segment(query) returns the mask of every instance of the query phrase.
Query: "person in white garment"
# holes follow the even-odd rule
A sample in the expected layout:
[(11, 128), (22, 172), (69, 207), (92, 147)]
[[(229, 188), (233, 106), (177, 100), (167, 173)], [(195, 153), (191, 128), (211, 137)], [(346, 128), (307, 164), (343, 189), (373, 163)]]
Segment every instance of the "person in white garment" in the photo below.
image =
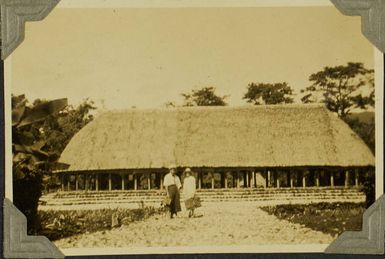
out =
[(189, 211), (189, 217), (193, 217), (195, 208), (194, 199), (196, 191), (196, 180), (194, 176), (193, 177), (192, 172), (190, 168), (186, 168), (184, 172), (185, 176), (183, 183), (183, 194), (185, 202), (186, 209)]
[(170, 167), (169, 165), (169, 173), (165, 175), (163, 184), (165, 188), (168, 198), (169, 196), (170, 202), (170, 206), (169, 204), (170, 212), (170, 217), (172, 218), (177, 215), (177, 213), (181, 211), (180, 199), (180, 195), (179, 191), (182, 186), (179, 178), (176, 174), (176, 167), (175, 165), (171, 165)]

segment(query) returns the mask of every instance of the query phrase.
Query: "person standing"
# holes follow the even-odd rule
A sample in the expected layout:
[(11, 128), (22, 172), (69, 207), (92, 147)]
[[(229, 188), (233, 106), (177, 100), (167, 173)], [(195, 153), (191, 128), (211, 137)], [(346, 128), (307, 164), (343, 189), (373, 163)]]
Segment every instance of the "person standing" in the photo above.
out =
[(164, 185), (168, 198), (169, 196), (170, 202), (170, 217), (172, 218), (177, 215), (177, 213), (181, 211), (180, 199), (180, 195), (179, 191), (182, 186), (179, 178), (176, 174), (176, 166), (172, 165), (169, 168), (169, 173), (165, 175), (164, 180)]
[(194, 201), (196, 190), (196, 180), (194, 176), (193, 176), (190, 168), (186, 168), (184, 172), (185, 176), (183, 183), (183, 194), (185, 202), (186, 209), (189, 211), (189, 217), (193, 217), (194, 215), (195, 205)]

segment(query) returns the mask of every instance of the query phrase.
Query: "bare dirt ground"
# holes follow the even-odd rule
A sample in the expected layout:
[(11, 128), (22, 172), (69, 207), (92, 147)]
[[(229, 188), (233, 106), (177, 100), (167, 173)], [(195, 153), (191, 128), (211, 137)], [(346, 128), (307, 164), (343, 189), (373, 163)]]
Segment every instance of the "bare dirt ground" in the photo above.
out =
[(109, 230), (77, 235), (53, 242), (60, 248), (80, 248), (103, 247), (132, 247), (187, 246), (252, 245), (277, 244), (329, 244), (335, 239), (330, 235), (309, 229), (303, 226), (279, 219), (263, 211), (253, 202), (223, 202), (221, 203), (205, 203), (195, 213), (201, 217), (187, 218), (187, 211), (182, 211), (177, 218), (170, 219), (168, 214), (155, 216), (143, 221), (133, 223)]

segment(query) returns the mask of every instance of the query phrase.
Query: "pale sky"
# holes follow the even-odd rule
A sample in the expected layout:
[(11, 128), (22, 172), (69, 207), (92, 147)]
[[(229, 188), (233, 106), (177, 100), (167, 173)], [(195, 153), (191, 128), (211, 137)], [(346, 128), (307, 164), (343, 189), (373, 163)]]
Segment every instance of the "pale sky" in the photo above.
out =
[(53, 99), (67, 97), (72, 105), (88, 97), (95, 101), (100, 108), (112, 109), (162, 107), (167, 101), (183, 102), (180, 94), (206, 86), (215, 86), (219, 95), (230, 95), (227, 101), (234, 106), (247, 104), (242, 98), (246, 90), (247, 84), (251, 82), (287, 82), (296, 92), (310, 85), (308, 78), (310, 74), (321, 70), (325, 66), (343, 65), (350, 61), (364, 63), (367, 68), (374, 68), (374, 48), (361, 33), (360, 17), (343, 16), (335, 7), (302, 7), (242, 8), (131, 9), (55, 9), (43, 22), (27, 23), (25, 40), (12, 55), (12, 93), (25, 94), (30, 101), (38, 98)]

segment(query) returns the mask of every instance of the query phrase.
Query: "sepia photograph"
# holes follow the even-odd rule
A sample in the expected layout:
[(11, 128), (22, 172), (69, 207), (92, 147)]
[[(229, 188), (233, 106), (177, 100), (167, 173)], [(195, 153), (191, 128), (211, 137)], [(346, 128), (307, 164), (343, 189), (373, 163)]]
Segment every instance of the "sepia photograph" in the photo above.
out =
[(43, 21), (26, 24), (24, 41), (6, 61), (11, 136), (8, 135), (11, 172), (7, 174), (7, 189), (15, 206), (27, 217), (28, 234), (45, 236), (65, 254), (93, 254), (94, 249), (125, 249), (126, 253), (155, 253), (247, 251), (259, 252), (258, 246), (273, 246), (270, 252), (280, 252), (283, 246), (298, 246), (295, 251), (306, 250), (306, 246), (319, 246), (314, 251), (322, 251), (344, 231), (361, 231), (364, 211), (378, 198), (377, 183), (382, 170), (376, 170), (383, 154), (376, 154), (376, 145), (382, 145), (376, 137), (379, 124), (376, 107), (383, 98), (375, 77), (383, 77), (383, 67), (377, 67), (376, 59), (384, 57), (362, 34), (360, 17), (343, 16), (329, 1), (308, 1), (309, 5), (272, 4), (243, 6), (151, 6), (109, 5), (109, 1), (95, 8), (89, 3), (83, 7), (62, 1)]

